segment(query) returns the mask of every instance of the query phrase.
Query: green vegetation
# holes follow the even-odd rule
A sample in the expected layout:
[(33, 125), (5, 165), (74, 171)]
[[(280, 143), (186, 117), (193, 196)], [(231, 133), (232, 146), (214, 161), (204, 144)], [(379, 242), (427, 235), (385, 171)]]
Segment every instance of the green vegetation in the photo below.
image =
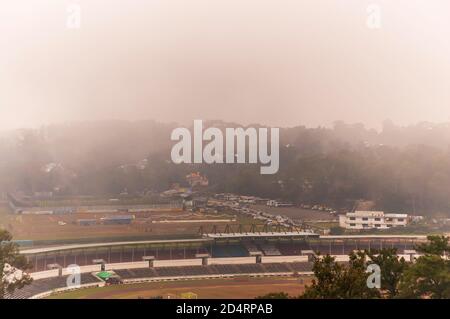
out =
[(410, 234), (423, 235), (438, 235), (446, 232), (450, 232), (450, 224), (434, 224), (427, 222), (422, 222), (420, 223), (415, 223), (408, 225), (405, 227), (392, 227), (388, 229), (376, 230), (378, 229), (362, 230), (344, 230), (344, 234), (352, 235), (356, 234), (373, 235), (406, 235)]
[(12, 242), (11, 243), (12, 237), (7, 231), (0, 229), (0, 269), (2, 273), (0, 284), (0, 299), (3, 299), (6, 293), (12, 293), (15, 289), (19, 289), (32, 282), (32, 280), (28, 274), (24, 273), (24, 271), (30, 269), (31, 266), (23, 255), (19, 255), (18, 246)]
[(368, 258), (369, 256), (371, 262), (379, 266), (381, 271), (381, 289), (385, 294), (386, 298), (392, 298), (396, 297), (399, 293), (398, 286), (403, 274), (408, 266), (403, 257), (399, 259), (396, 255), (397, 251), (395, 248), (387, 248), (379, 250), (373, 250), (367, 253)]
[(367, 284), (367, 275), (366, 271), (368, 263), (367, 258), (367, 254), (363, 252), (353, 253), (353, 251), (350, 255), (349, 265), (345, 265), (336, 262), (334, 258), (328, 255), (321, 257), (316, 257), (313, 268), (316, 279), (313, 280), (312, 285), (307, 287), (301, 298), (306, 299), (344, 299), (367, 298), (380, 298), (380, 292), (376, 289), (369, 288)]
[(417, 259), (416, 263), (406, 270), (400, 284), (400, 296), (404, 298), (419, 298), (446, 299), (450, 298), (450, 260), (441, 257), (447, 255), (450, 250), (448, 242), (448, 237), (431, 236), (429, 244), (423, 244), (417, 247), (417, 250), (425, 254)]
[[(378, 298), (409, 298), (446, 299), (450, 298), (450, 260), (446, 259), (450, 249), (448, 237), (440, 236), (428, 236), (428, 242), (417, 246), (416, 250), (424, 255), (420, 256), (414, 263), (408, 263), (402, 258), (396, 257), (396, 249), (388, 248), (369, 252), (365, 251), (349, 254), (350, 260), (348, 265), (336, 262), (335, 258), (328, 255), (315, 257), (313, 268), (315, 278), (310, 286), (306, 287), (304, 294), (299, 297), (305, 299), (342, 299), (355, 298), (359, 299)], [(368, 284), (368, 267), (371, 263), (380, 267), (380, 287), (371, 288)], [(263, 296), (259, 298), (272, 298), (277, 296), (290, 297), (282, 293), (276, 293)]]
[(335, 226), (330, 228), (330, 235), (343, 235), (345, 233), (345, 229), (341, 227), (337, 226)]
[(275, 293), (271, 293), (261, 296), (256, 297), (256, 299), (288, 299), (289, 297), (290, 296), (286, 293), (282, 292), (279, 292)]
[(56, 197), (49, 200), (36, 200), (28, 205), (35, 206), (46, 208), (50, 207), (73, 206), (98, 206), (105, 205), (103, 206), (112, 205), (145, 205), (162, 204), (166, 204), (170, 202), (169, 200), (163, 200), (158, 196), (144, 196), (142, 197), (118, 196), (118, 198), (102, 198), (100, 197), (96, 198), (86, 197), (65, 198), (65, 197), (60, 198)]
[[(166, 190), (175, 182), (187, 187), (185, 176), (192, 171), (199, 171), (208, 177), (211, 192), (233, 192), (245, 195), (256, 195), (268, 198), (279, 198), (299, 203), (322, 204), (335, 208), (351, 209), (356, 199), (374, 200), (377, 209), (388, 211), (447, 216), (450, 211), (450, 199), (447, 192), (450, 187), (450, 158), (448, 150), (450, 131), (449, 125), (420, 124), (403, 128), (388, 122), (380, 133), (366, 129), (360, 124), (350, 125), (339, 122), (331, 129), (322, 128), (312, 129), (300, 127), (280, 129), (280, 171), (274, 175), (260, 175), (259, 165), (243, 165), (173, 164), (170, 160), (170, 132), (177, 124), (163, 124), (143, 121), (134, 123), (122, 122), (82, 123), (70, 126), (56, 126), (49, 128), (45, 136), (34, 130), (24, 131), (17, 141), (0, 142), (0, 151), (4, 154), (0, 172), (0, 190), (17, 189), (27, 193), (52, 190), (57, 197), (87, 195), (114, 198), (125, 192), (131, 196)], [(215, 122), (214, 126), (220, 128), (239, 126), (238, 124)], [(42, 170), (50, 163), (58, 163), (52, 171)], [(146, 158), (145, 165), (137, 165)], [(76, 149), (67, 146), (77, 145)]]

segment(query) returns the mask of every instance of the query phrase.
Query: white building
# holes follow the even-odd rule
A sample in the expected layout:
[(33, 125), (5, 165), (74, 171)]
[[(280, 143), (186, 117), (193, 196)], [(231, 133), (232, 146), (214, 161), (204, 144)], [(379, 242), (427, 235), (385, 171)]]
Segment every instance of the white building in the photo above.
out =
[(392, 227), (403, 227), (407, 225), (408, 221), (408, 214), (393, 214), (385, 213), (381, 211), (356, 211), (354, 212), (348, 212), (347, 214), (339, 216), (339, 223), (341, 227), (348, 229), (388, 229)]
[(267, 206), (276, 207), (292, 207), (293, 205), (292, 203), (286, 202), (282, 202), (274, 200), (268, 200), (266, 204)]

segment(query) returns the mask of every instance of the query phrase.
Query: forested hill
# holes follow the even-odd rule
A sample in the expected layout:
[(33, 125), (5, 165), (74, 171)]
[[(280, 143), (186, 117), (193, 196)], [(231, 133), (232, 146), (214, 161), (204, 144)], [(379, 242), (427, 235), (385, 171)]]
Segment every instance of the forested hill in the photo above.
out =
[[(450, 214), (450, 124), (438, 124), (424, 123), (406, 127), (399, 127), (389, 122), (384, 123), (382, 131), (369, 130), (360, 124), (349, 125), (342, 122), (336, 122), (333, 128), (307, 128), (302, 126), (280, 129), (280, 171), (274, 175), (259, 175), (259, 165), (239, 164), (190, 165), (186, 164), (176, 165), (170, 162), (170, 150), (174, 143), (170, 139), (170, 132), (179, 125), (173, 123), (167, 124), (150, 121), (105, 121), (54, 125), (35, 130), (19, 130), (0, 133), (0, 191), (21, 190), (27, 192), (46, 191), (50, 190), (62, 195), (79, 194), (118, 194), (126, 190), (130, 193), (165, 190), (173, 183), (183, 183), (186, 173), (199, 170), (208, 176), (212, 190), (279, 198), (305, 203), (323, 203), (338, 208), (348, 207), (356, 199), (367, 199), (376, 201), (378, 208), (387, 210), (413, 212), (424, 215), (438, 212)], [(208, 124), (221, 128), (238, 126), (237, 124), (215, 121)]]

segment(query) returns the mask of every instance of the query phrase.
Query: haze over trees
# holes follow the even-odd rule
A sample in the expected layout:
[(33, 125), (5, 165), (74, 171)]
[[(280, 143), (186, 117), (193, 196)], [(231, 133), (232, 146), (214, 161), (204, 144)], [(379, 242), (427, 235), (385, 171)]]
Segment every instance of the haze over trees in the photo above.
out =
[[(302, 126), (280, 129), (280, 169), (277, 174), (264, 176), (259, 173), (259, 165), (243, 164), (173, 164), (170, 160), (170, 150), (173, 144), (170, 140), (170, 132), (179, 125), (172, 123), (159, 123), (152, 121), (105, 121), (54, 125), (35, 130), (21, 130), (3, 133), (0, 138), (0, 192), (21, 191), (28, 193), (51, 191), (59, 195), (117, 195), (125, 191), (130, 194), (141, 194), (150, 191), (161, 191), (170, 188), (173, 183), (185, 183), (185, 174), (198, 170), (209, 178), (211, 191), (236, 193), (289, 200), (297, 203), (326, 204), (336, 208), (351, 208), (356, 199), (375, 200), (377, 209), (389, 211), (414, 213), (424, 215), (438, 213), (449, 215), (450, 209), (450, 124), (438, 124), (424, 123), (406, 127), (398, 127), (388, 121), (381, 132), (364, 128), (362, 124), (347, 124), (337, 121), (333, 128), (307, 128)], [(208, 124), (220, 128), (241, 126), (238, 124), (213, 121)]]

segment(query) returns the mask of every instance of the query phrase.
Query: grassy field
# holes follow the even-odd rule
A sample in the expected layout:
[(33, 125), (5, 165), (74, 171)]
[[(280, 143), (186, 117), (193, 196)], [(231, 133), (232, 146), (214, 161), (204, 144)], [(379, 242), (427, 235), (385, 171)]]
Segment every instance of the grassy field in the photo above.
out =
[[(108, 238), (112, 239), (117, 238), (125, 238), (129, 237), (147, 239), (159, 239), (164, 237), (168, 238), (175, 235), (189, 237), (197, 236), (200, 226), (203, 226), (205, 231), (211, 231), (212, 225), (216, 224), (224, 228), (227, 223), (234, 224), (255, 222), (245, 217), (238, 216), (235, 221), (215, 223), (213, 220), (231, 220), (236, 216), (233, 214), (210, 214), (194, 213), (182, 211), (165, 211), (141, 214), (140, 213), (134, 214), (137, 218), (129, 225), (97, 225), (85, 226), (76, 224), (78, 219), (99, 219), (106, 216), (111, 216), (116, 214), (73, 213), (75, 214), (53, 215), (17, 215), (9, 213), (5, 206), (2, 210), (0, 206), (0, 226), (11, 232), (16, 240), (59, 240), (82, 239)], [(192, 221), (190, 222), (152, 223), (152, 221), (160, 221), (165, 220)], [(194, 222), (198, 220), (209, 220), (206, 222)]]
[(235, 299), (254, 298), (258, 296), (274, 292), (285, 292), (292, 296), (298, 296), (303, 292), (305, 284), (310, 284), (310, 277), (296, 278), (290, 277), (288, 278), (245, 278), (202, 280), (167, 282), (150, 283), (123, 285), (115, 285), (98, 288), (93, 288), (81, 289), (65, 293), (61, 293), (48, 297), (51, 299), (126, 299), (149, 298), (158, 296), (175, 298), (179, 298), (182, 293), (192, 292), (196, 294), (199, 299), (215, 299), (226, 298)]
[(327, 229), (340, 226), (338, 222), (308, 222), (304, 224), (306, 224), (310, 226), (323, 229)]

